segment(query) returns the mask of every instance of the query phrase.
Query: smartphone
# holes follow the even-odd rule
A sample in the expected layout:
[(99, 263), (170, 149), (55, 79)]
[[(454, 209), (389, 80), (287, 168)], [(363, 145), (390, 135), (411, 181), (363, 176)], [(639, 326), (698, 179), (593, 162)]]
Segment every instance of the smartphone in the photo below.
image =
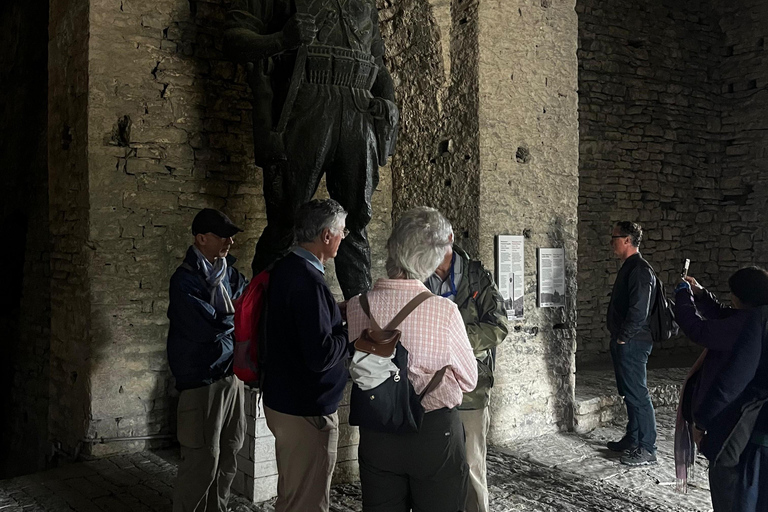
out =
[(687, 277), (690, 263), (690, 259), (685, 259), (684, 262), (683, 268), (681, 274), (681, 278), (683, 281)]

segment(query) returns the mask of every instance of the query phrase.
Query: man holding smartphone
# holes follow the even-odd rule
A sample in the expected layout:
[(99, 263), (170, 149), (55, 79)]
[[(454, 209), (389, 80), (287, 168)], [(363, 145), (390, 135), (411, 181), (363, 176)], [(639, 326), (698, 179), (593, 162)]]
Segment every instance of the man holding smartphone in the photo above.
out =
[(610, 450), (624, 453), (620, 459), (622, 464), (636, 466), (656, 463), (656, 430), (655, 413), (647, 386), (646, 364), (653, 346), (653, 341), (649, 321), (651, 307), (655, 300), (656, 278), (651, 265), (640, 255), (639, 246), (642, 239), (642, 227), (634, 222), (623, 221), (616, 224), (613, 229), (610, 242), (614, 255), (623, 262), (615, 280), (607, 315), (607, 326), (611, 335), (610, 348), (619, 394), (624, 397), (628, 416), (628, 422), (625, 435), (621, 440), (607, 443)]

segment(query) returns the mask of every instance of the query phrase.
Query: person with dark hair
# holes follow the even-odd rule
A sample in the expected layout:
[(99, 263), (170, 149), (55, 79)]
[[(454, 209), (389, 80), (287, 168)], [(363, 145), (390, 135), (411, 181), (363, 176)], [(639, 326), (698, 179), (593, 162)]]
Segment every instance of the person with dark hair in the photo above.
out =
[(715, 512), (735, 511), (744, 512), (768, 509), (768, 497), (759, 495), (758, 488), (768, 488), (768, 407), (759, 417), (750, 443), (742, 454), (738, 465), (732, 468), (720, 462), (718, 456), (725, 440), (737, 421), (745, 398), (745, 391), (753, 382), (768, 390), (768, 350), (764, 350), (765, 321), (760, 307), (768, 305), (768, 272), (758, 267), (747, 267), (737, 271), (728, 279), (732, 307), (723, 306), (713, 294), (700, 285), (695, 278), (689, 276), (676, 287), (676, 320), (685, 334), (695, 343), (706, 349), (694, 366), (685, 384), (685, 391), (681, 405), (682, 417), (693, 426), (693, 436), (710, 462), (709, 475), (711, 496)]
[(324, 279), (325, 263), (336, 256), (340, 243), (347, 233), (345, 226), (346, 212), (337, 201), (328, 199), (310, 201), (299, 208), (293, 225), (297, 245), (288, 255), (277, 261), (271, 271), (267, 297), (268, 317), (266, 333), (263, 392), (264, 409), (268, 428), (274, 434), (278, 475), (278, 497), (274, 507), (277, 512), (296, 511), (327, 512), (329, 508), (330, 483), (336, 461), (339, 423), (337, 411), (348, 376), (345, 364), (349, 354), (347, 333), (340, 310)]
[(615, 280), (607, 313), (607, 326), (611, 336), (610, 347), (619, 395), (624, 397), (628, 418), (626, 432), (621, 440), (609, 442), (607, 446), (611, 451), (624, 452), (620, 460), (622, 464), (635, 466), (656, 463), (656, 428), (655, 413), (647, 387), (646, 365), (653, 346), (653, 342), (649, 322), (650, 309), (655, 299), (656, 279), (652, 266), (640, 255), (639, 248), (643, 233), (640, 225), (633, 222), (619, 222), (614, 226), (610, 242), (614, 255), (623, 262)]
[(234, 301), (242, 292), (248, 280), (232, 266), (236, 259), (228, 254), (235, 235), (242, 230), (219, 210), (203, 209), (195, 217), (192, 224), (193, 244), (170, 280), (167, 316), (170, 322), (167, 343), (168, 362), (180, 393), (177, 416), (177, 436), (180, 446), (181, 457), (173, 497), (173, 512), (191, 512), (197, 510), (226, 512), (232, 483), (237, 471), (237, 454), (245, 440), (244, 384), (233, 373), (234, 347)]

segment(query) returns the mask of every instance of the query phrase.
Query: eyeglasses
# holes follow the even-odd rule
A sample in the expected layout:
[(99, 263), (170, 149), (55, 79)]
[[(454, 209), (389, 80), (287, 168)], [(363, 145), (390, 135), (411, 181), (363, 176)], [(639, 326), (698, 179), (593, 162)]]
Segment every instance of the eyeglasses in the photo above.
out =
[(621, 238), (625, 238), (631, 235), (612, 235), (611, 238), (614, 239)]

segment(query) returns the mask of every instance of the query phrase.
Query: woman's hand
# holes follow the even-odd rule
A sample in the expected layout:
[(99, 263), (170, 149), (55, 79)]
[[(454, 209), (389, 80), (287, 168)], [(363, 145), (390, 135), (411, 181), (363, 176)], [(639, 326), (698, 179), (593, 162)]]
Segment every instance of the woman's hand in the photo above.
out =
[(698, 295), (702, 294), (706, 289), (700, 285), (694, 277), (690, 276), (687, 276), (683, 279), (690, 285), (693, 295)]

